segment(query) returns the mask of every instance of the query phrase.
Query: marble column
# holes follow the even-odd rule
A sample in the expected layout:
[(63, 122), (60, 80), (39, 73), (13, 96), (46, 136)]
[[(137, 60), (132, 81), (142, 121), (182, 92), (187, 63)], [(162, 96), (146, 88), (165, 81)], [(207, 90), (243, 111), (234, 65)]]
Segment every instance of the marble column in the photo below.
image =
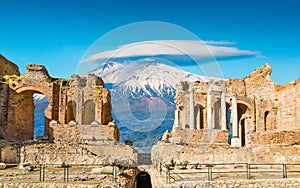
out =
[(190, 116), (189, 121), (190, 129), (193, 130), (195, 129), (195, 123), (194, 108), (194, 99), (193, 84), (191, 83), (189, 87), (189, 106), (190, 114), (189, 114)]
[(211, 96), (212, 98), (211, 93), (211, 91), (208, 91), (207, 96), (207, 127), (208, 129), (212, 129), (212, 113), (211, 100)]
[(222, 92), (221, 95), (221, 130), (225, 131), (227, 130), (226, 123), (226, 103), (225, 92)]
[(232, 119), (231, 117), (232, 121), (232, 133), (231, 146), (236, 147), (240, 147), (240, 139), (238, 135), (238, 119), (237, 102), (236, 95), (235, 93), (232, 97)]

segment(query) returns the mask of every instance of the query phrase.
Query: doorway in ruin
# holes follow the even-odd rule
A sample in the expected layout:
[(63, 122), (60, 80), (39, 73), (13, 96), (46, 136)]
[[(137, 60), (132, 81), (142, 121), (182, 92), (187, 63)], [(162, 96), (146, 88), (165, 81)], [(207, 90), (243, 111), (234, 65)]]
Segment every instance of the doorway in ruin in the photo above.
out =
[(26, 90), (19, 93), (16, 93), (9, 99), (8, 118), (7, 116), (8, 121), (8, 125), (5, 130), (6, 134), (6, 139), (9, 140), (19, 141), (34, 140), (38, 136), (42, 136), (46, 135), (51, 117), (50, 113), (49, 100), (42, 94), (38, 91), (34, 90)]
[(39, 93), (35, 93), (33, 94), (34, 108), (34, 138), (35, 140), (37, 136), (44, 136), (45, 130), (45, 123), (48, 123), (47, 119), (45, 117), (45, 112), (49, 104), (49, 101), (45, 95)]
[(95, 103), (91, 100), (87, 100), (89, 101), (86, 101), (84, 105), (83, 120), (83, 124), (91, 124), (94, 120), (95, 122)]
[(237, 104), (238, 116), (238, 120), (239, 132), (241, 141), (241, 145), (242, 147), (245, 146), (246, 140), (246, 133), (245, 120), (243, 116), (243, 115), (247, 113), (248, 107), (244, 104), (239, 103)]

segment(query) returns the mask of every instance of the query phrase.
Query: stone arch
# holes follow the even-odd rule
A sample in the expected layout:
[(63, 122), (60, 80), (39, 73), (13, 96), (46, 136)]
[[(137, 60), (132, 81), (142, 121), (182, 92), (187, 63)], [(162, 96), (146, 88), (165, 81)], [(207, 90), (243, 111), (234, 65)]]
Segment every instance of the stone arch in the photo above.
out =
[(33, 99), (33, 93), (37, 93), (45, 95), (49, 102), (49, 104), (44, 113), (44, 136), (49, 136), (49, 123), (52, 119), (52, 107), (50, 104), (50, 98), (39, 90), (32, 87), (22, 87), (11, 94), (9, 98), (8, 113), (7, 122), (8, 120), (8, 125), (5, 129), (6, 134), (6, 139), (12, 141), (16, 140), (19, 141), (34, 140), (34, 109), (35, 107)]
[(246, 106), (247, 108), (247, 114), (252, 115), (252, 114), (254, 107), (253, 102), (249, 100), (244, 98), (239, 98), (238, 96), (237, 101), (237, 103), (240, 104), (242, 104)]
[[(51, 91), (50, 90), (46, 90), (38, 85), (36, 86), (26, 86), (28, 85), (21, 87), (15, 89), (16, 94), (17, 93), (21, 93), (25, 91), (36, 91), (34, 92), (39, 93), (45, 95), (49, 101), (50, 104), (50, 100), (52, 101), (53, 96)], [(43, 85), (43, 83), (40, 84)]]
[(152, 188), (151, 179), (150, 174), (144, 171), (141, 172), (136, 175), (136, 177), (135, 188)]
[[(17, 140), (29, 140), (33, 139), (34, 116), (34, 112), (33, 93), (39, 93), (44, 95), (48, 100), (49, 104), (45, 111), (44, 136), (52, 139), (52, 131), (50, 130), (49, 123), (52, 120), (58, 120), (59, 98), (59, 90), (60, 86), (58, 80), (50, 77), (47, 71), (44, 66), (31, 64), (26, 66), (27, 70), (26, 73), (16, 77), (11, 77), (7, 78), (9, 88), (7, 111), (6, 125), (3, 129), (5, 139), (12, 141)], [(30, 115), (27, 115), (29, 111)]]
[(250, 115), (251, 117), (251, 110), (247, 104), (248, 103), (243, 101), (239, 101), (237, 102), (238, 120), (238, 127), (241, 144), (242, 148), (244, 146), (246, 146), (247, 140), (247, 135), (249, 131), (249, 126), (252, 126), (246, 124), (247, 122), (245, 118), (249, 116)]
[(87, 100), (84, 104), (83, 119), (83, 124), (91, 124), (94, 120), (95, 122), (95, 104), (93, 100)]

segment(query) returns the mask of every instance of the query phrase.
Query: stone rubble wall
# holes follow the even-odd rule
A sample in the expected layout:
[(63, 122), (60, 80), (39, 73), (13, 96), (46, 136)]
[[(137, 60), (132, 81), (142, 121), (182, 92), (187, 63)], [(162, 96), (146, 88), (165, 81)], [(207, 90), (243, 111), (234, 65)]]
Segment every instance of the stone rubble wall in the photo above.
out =
[[(119, 141), (119, 131), (117, 127), (116, 126), (102, 125), (92, 126), (94, 125), (62, 125), (58, 124), (57, 126), (51, 126), (53, 133), (54, 142), (59, 142), (63, 141), (75, 143), (78, 142), (82, 142), (86, 140), (99, 141)], [(69, 135), (67, 136), (64, 135)]]
[(21, 146), (17, 145), (10, 145), (3, 143), (1, 143), (0, 148), (0, 157), (1, 161), (3, 161), (8, 164), (10, 164), (19, 163), (20, 161), (20, 154), (19, 156)]
[(48, 183), (10, 183), (1, 183), (0, 181), (0, 188), (16, 187), (21, 188), (34, 188), (38, 187), (57, 188), (70, 188), (68, 187), (77, 188), (125, 188), (125, 185), (120, 185), (117, 183), (110, 183), (106, 182), (105, 184), (99, 183), (88, 184), (88, 183)]
[(5, 135), (4, 134), (5, 129), (3, 129), (7, 124), (8, 106), (8, 93), (9, 89), (8, 85), (4, 84), (3, 85), (0, 81), (0, 139), (3, 139)]
[(299, 124), (300, 120), (300, 78), (297, 79), (283, 86), (278, 86), (276, 89), (276, 105), (274, 109), (274, 110), (276, 114), (276, 119), (278, 123), (278, 128), (279, 130), (288, 131), (298, 129), (299, 131), (300, 127)]
[[(269, 179), (247, 180), (238, 179), (236, 180), (226, 180), (210, 181), (212, 182), (206, 181), (201, 181), (187, 182), (168, 184), (161, 182), (154, 187), (158, 188), (178, 188), (182, 187), (187, 188), (256, 188), (261, 187), (276, 188), (280, 187), (285, 188), (298, 188), (300, 185), (300, 179), (290, 178), (292, 179)], [(99, 183), (95, 184), (79, 183), (48, 183), (0, 183), (0, 188), (10, 187), (29, 188), (39, 187), (58, 188), (63, 188), (67, 187), (80, 188), (122, 188), (126, 186), (120, 185), (113, 183), (107, 183), (103, 184)]]
[(195, 187), (200, 188), (260, 188), (258, 187), (265, 188), (281, 188), (279, 187), (286, 188), (296, 188), (300, 187), (300, 179), (293, 178), (291, 179), (267, 179), (247, 180), (238, 179), (236, 180), (224, 180), (210, 181), (212, 182), (207, 181), (203, 181), (197, 182), (198, 181), (193, 182), (177, 183), (177, 186), (174, 187), (195, 188)]
[(114, 145), (110, 143), (107, 144), (103, 143), (95, 143), (95, 145), (90, 144), (59, 143), (52, 144), (50, 143), (43, 143), (39, 144), (34, 144), (26, 146), (22, 146), (20, 153), (21, 163), (42, 164), (40, 163), (53, 164), (59, 164), (63, 163), (70, 164), (111, 164), (115, 162), (119, 164), (120, 163), (125, 163), (134, 166), (137, 164), (137, 151), (131, 147), (126, 145)]
[(250, 148), (243, 147), (241, 148), (230, 147), (229, 145), (222, 144), (202, 145), (196, 144), (182, 145), (167, 143), (159, 143), (153, 147), (151, 151), (152, 162), (161, 161), (164, 165), (164, 163), (168, 163), (172, 160), (178, 164), (183, 164), (186, 160), (190, 163), (296, 163), (300, 161), (300, 146), (287, 147), (289, 146), (258, 146)]

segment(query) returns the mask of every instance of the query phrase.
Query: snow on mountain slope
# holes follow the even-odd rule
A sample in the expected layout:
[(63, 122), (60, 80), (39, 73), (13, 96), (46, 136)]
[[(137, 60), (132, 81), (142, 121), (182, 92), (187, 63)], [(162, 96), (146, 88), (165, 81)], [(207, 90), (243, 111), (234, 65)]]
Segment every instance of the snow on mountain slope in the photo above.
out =
[(46, 99), (45, 95), (37, 93), (34, 93), (33, 96), (34, 101), (45, 101)]
[(176, 85), (181, 81), (194, 81), (198, 80), (203, 81), (207, 81), (206, 77), (197, 75), (190, 73), (186, 72), (175, 67), (171, 66), (161, 63), (153, 61), (146, 61), (142, 62), (132, 63), (126, 64), (122, 64), (115, 62), (110, 62), (101, 64), (96, 70), (91, 71), (102, 78), (106, 84), (109, 84), (115, 88), (121, 89), (123, 93), (133, 97), (138, 96), (161, 97), (167, 97), (174, 96), (176, 91), (175, 89)]

